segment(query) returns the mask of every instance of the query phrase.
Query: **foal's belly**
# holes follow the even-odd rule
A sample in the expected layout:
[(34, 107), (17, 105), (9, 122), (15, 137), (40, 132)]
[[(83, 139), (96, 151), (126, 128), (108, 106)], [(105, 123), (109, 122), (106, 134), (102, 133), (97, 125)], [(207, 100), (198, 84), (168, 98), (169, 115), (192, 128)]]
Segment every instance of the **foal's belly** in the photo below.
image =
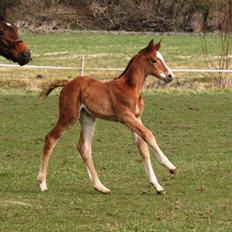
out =
[(94, 117), (100, 118), (108, 120), (112, 120), (114, 121), (116, 120), (114, 108), (110, 96), (105, 88), (98, 88), (94, 87), (96, 88), (88, 88), (82, 95), (82, 106), (81, 104), (82, 109), (85, 109), (87, 113), (88, 113)]
[(110, 110), (100, 106), (101, 105), (95, 106), (97, 105), (93, 106), (90, 104), (81, 104), (80, 108), (80, 112), (83, 111), (84, 111), (89, 115), (93, 117), (99, 118), (112, 121), (116, 121), (116, 118), (114, 113)]

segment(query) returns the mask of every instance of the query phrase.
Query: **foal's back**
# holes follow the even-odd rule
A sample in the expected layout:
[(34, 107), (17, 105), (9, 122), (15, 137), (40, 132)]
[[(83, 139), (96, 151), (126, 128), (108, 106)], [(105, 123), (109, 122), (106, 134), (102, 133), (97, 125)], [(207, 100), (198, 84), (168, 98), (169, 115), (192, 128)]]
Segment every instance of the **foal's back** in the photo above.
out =
[[(78, 116), (81, 109), (85, 109), (88, 113), (94, 117), (115, 121), (121, 121), (118, 113), (129, 109), (133, 112), (135, 110), (138, 99), (139, 96), (135, 96), (129, 88), (125, 86), (125, 83), (123, 79), (117, 79), (110, 81), (101, 81), (85, 76), (79, 76), (70, 82), (62, 89), (60, 97), (60, 111), (64, 111), (65, 114), (68, 108), (72, 109), (77, 112)], [(73, 109), (73, 105), (75, 105), (75, 109)]]
[(71, 110), (73, 114), (75, 110), (77, 118), (79, 118), (79, 112), (84, 108), (88, 113), (94, 117), (97, 117), (111, 120), (115, 120), (115, 112), (114, 105), (112, 101), (112, 94), (113, 90), (111, 82), (107, 82), (101, 81), (85, 76), (79, 76), (67, 84), (62, 90), (60, 96), (60, 112), (62, 115)]

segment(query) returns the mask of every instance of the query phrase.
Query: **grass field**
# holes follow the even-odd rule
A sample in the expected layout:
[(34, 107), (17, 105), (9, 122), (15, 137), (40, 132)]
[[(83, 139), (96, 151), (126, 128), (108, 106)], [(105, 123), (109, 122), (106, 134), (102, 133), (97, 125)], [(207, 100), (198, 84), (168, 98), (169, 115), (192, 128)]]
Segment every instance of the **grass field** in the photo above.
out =
[[(134, 35), (124, 35), (108, 34), (80, 32), (81, 33), (71, 32), (40, 34), (26, 32), (20, 33), (32, 51), (33, 61), (29, 64), (38, 65), (76, 67), (80, 68), (82, 56), (86, 54), (85, 61), (85, 68), (125, 68), (128, 62), (138, 51), (146, 46), (151, 39), (158, 41), (162, 38), (162, 46), (161, 51), (168, 65), (172, 68), (206, 68), (204, 61), (204, 56), (202, 50), (201, 38), (198, 34), (190, 35), (147, 35), (136, 34)], [(24, 69), (19, 67), (13, 69), (5, 68), (1, 68), (0, 76), (11, 80), (19, 78), (22, 80), (34, 80), (38, 73), (49, 78), (45, 80), (52, 79), (74, 77), (79, 74), (79, 70), (56, 70), (34, 69)], [(220, 42), (219, 37), (215, 34), (210, 34), (208, 38), (209, 51), (212, 61), (217, 63), (219, 53), (219, 46)], [(117, 76), (120, 72), (85, 71), (85, 74), (96, 76), (100, 78), (113, 77)], [(178, 73), (177, 77), (198, 77), (203, 75), (198, 73)], [(3, 58), (0, 58), (0, 63), (10, 63)]]
[[(122, 125), (98, 120), (93, 147), (93, 154), (96, 166), (103, 183), (114, 192), (110, 196), (102, 195), (94, 191), (90, 185), (88, 176), (79, 154), (75, 149), (79, 134), (79, 126), (75, 125), (61, 140), (56, 149), (50, 163), (48, 175), (48, 192), (40, 193), (36, 179), (42, 153), (44, 137), (54, 124), (58, 113), (58, 94), (51, 95), (45, 102), (38, 99), (36, 92), (32, 91), (44, 82), (59, 78), (74, 78), (79, 72), (75, 70), (39, 70), (21, 68), (9, 69), (1, 68), (0, 79), (0, 187), (0, 231), (116, 231), (133, 231), (159, 232), (174, 231), (178, 232), (199, 231), (231, 231), (232, 223), (231, 179), (232, 153), (231, 141), (232, 135), (232, 94), (231, 90), (209, 91), (171, 90), (148, 91), (144, 94), (146, 106), (143, 118), (144, 123), (155, 135), (162, 149), (178, 168), (178, 174), (174, 177), (158, 164), (154, 155), (152, 157), (154, 168), (160, 183), (166, 190), (166, 196), (158, 196), (150, 185), (138, 152), (130, 131)], [(131, 57), (147, 44), (152, 38), (156, 41), (162, 39), (163, 46), (161, 51), (170, 67), (177, 68), (204, 68), (200, 37), (196, 35), (122, 35), (91, 33), (61, 33), (35, 34), (23, 32), (22, 37), (30, 47), (33, 55), (32, 65), (46, 65), (80, 67), (81, 56), (86, 54), (86, 67), (125, 67)], [(217, 36), (211, 34), (208, 39), (212, 59), (217, 59), (219, 41)], [(88, 72), (87, 74), (105, 78), (119, 75), (119, 73)], [(35, 78), (38, 73), (48, 78), (41, 80)], [(178, 73), (176, 80), (187, 75)], [(0, 63), (10, 63), (4, 59), (0, 58)], [(208, 76), (204, 76), (203, 81), (207, 81)]]
[(164, 168), (157, 164), (155, 157), (152, 159), (157, 177), (166, 190), (166, 196), (158, 196), (153, 188), (149, 185), (142, 162), (129, 130), (119, 124), (103, 121), (98, 121), (94, 140), (93, 153), (96, 166), (103, 183), (113, 191), (113, 195), (103, 195), (96, 192), (91, 188), (87, 174), (80, 157), (75, 148), (78, 138), (79, 128), (76, 124), (61, 140), (56, 149), (50, 163), (48, 178), (49, 192), (40, 193), (36, 180), (43, 144), (43, 138), (56, 120), (58, 96), (53, 94), (44, 102), (39, 101), (36, 94), (17, 92), (16, 94), (2, 91), (0, 95), (0, 158), (0, 231), (135, 231), (156, 231), (160, 232), (173, 231), (179, 232), (186, 231), (231, 231), (232, 225), (232, 204), (231, 197), (232, 187), (231, 183), (232, 173), (232, 148), (231, 144), (232, 132), (232, 106), (232, 91), (196, 93), (188, 91), (166, 93), (162, 91), (144, 94), (146, 106), (143, 118), (144, 124), (153, 131), (162, 149), (178, 168), (177, 176), (171, 176)]

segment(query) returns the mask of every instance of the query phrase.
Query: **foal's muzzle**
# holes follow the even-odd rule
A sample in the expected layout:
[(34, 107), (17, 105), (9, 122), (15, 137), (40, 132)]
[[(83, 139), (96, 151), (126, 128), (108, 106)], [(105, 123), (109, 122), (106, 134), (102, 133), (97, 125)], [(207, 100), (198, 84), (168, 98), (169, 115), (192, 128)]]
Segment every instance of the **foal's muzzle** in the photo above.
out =
[(30, 62), (31, 58), (31, 54), (29, 50), (28, 51), (24, 51), (19, 53), (18, 58), (18, 64), (22, 66)]
[(164, 78), (165, 83), (169, 83), (170, 82), (174, 79), (174, 75), (170, 73), (168, 75), (167, 73), (165, 80)]

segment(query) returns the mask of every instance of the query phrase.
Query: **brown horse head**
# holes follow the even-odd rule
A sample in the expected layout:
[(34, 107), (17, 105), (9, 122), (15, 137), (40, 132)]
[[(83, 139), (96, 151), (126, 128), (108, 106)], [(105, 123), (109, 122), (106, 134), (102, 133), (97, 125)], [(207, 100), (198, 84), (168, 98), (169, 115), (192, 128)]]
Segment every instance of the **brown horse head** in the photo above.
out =
[(151, 40), (147, 47), (141, 50), (138, 55), (143, 57), (141, 57), (144, 63), (145, 73), (145, 75), (152, 75), (162, 80), (167, 83), (172, 81), (174, 77), (174, 75), (171, 70), (166, 64), (159, 50), (161, 46), (161, 40), (159, 43), (155, 44), (154, 44), (153, 40)]
[(4, 17), (0, 16), (0, 55), (6, 58), (7, 59), (14, 61), (12, 62), (17, 62), (20, 66), (27, 64), (31, 59), (31, 55), (30, 51), (24, 42), (19, 38), (17, 26), (12, 23), (7, 22)]

